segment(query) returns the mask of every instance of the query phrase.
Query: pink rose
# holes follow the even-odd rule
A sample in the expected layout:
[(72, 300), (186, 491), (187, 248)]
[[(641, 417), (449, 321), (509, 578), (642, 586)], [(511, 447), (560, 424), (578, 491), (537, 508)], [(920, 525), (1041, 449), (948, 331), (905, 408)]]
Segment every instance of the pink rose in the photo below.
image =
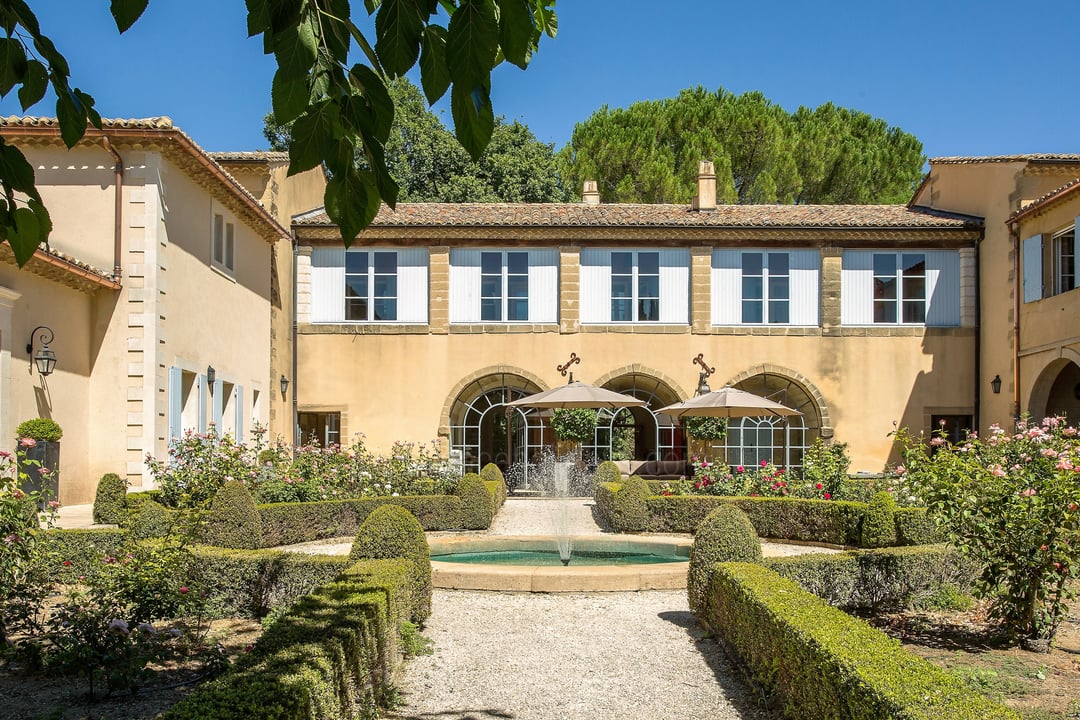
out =
[(19, 440), (20, 446), (24, 448), (31, 448), (36, 446), (37, 442), (34, 438), (24, 437)]

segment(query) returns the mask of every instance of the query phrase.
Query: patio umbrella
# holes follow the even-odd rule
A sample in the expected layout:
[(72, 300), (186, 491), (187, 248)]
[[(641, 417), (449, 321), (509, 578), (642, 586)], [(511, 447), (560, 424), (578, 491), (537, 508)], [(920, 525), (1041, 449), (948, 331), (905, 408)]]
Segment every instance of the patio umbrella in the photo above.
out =
[(600, 408), (614, 409), (633, 406), (646, 406), (647, 402), (637, 398), (578, 381), (574, 382), (507, 403), (506, 408)]
[(802, 415), (798, 411), (766, 398), (730, 386), (661, 408), (657, 412), (669, 415), (673, 417), (696, 416), (735, 418), (742, 417), (782, 417)]
[(780, 417), (784, 419), (785, 430), (784, 435), (784, 458), (787, 459), (787, 417), (803, 415), (799, 411), (755, 394), (728, 386), (718, 390), (703, 394), (662, 408), (657, 411), (674, 417), (701, 416), (731, 418), (756, 417)]

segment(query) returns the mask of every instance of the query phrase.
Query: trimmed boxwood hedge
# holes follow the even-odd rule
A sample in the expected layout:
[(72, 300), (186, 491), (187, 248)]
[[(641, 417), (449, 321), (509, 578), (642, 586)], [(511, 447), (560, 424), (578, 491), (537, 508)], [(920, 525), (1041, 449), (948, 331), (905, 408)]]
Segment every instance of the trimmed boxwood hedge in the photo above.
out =
[(205, 523), (199, 529), (199, 540), (208, 545), (227, 548), (256, 549), (264, 546), (260, 514), (249, 491), (243, 483), (232, 480), (225, 483), (214, 496), (211, 502)]
[(760, 565), (744, 563), (720, 563), (714, 569), (706, 621), (741, 658), (758, 682), (770, 689), (783, 715), (793, 718), (840, 718), (858, 720), (889, 718), (900, 720), (1020, 720), (1017, 714), (967, 688), (959, 678), (902, 649), (900, 643)]
[(977, 574), (977, 566), (946, 545), (922, 545), (920, 546), (850, 551), (842, 553), (819, 553), (766, 559), (761, 563), (835, 606), (852, 609), (912, 606), (926, 600), (944, 588), (950, 587), (961, 593), (968, 593)]
[(399, 662), (398, 633), (399, 624), (409, 617), (418, 599), (411, 594), (411, 563), (406, 559), (363, 561), (347, 569), (339, 579), (321, 586), (303, 598), (261, 636), (250, 653), (239, 659), (230, 671), (189, 695), (164, 715), (163, 720), (242, 720), (246, 719), (311, 720), (318, 718), (376, 717), (378, 708), (387, 706), (391, 697), (393, 667)]
[(106, 473), (100, 480), (97, 487), (93, 507), (93, 519), (96, 524), (117, 524), (122, 520), (123, 511), (126, 506), (126, 482), (114, 473)]
[(700, 525), (695, 535), (691, 551), (687, 583), (689, 606), (692, 612), (699, 613), (703, 612), (709, 589), (712, 570), (717, 562), (735, 561), (742, 562), (761, 562), (762, 554), (760, 541), (746, 515), (733, 505), (721, 505), (712, 511)]
[(631, 476), (612, 494), (610, 506), (606, 514), (611, 527), (619, 532), (636, 533), (648, 531), (650, 518), (648, 503), (648, 495), (649, 491), (647, 482), (639, 477)]
[(408, 619), (421, 625), (429, 616), (431, 611), (430, 602), (424, 600), (432, 595), (432, 572), (429, 547), (422, 527), (408, 511), (398, 506), (384, 505), (372, 512), (361, 525), (352, 546), (349, 558), (351, 562), (367, 559), (405, 558), (411, 561), (413, 568), (411, 579), (413, 596), (418, 599), (413, 606), (413, 613)]
[[(862, 542), (862, 523), (868, 504), (848, 501), (781, 498), (687, 495), (648, 495), (643, 528), (635, 522), (634, 529), (623, 524), (613, 511), (622, 483), (602, 483), (597, 485), (594, 496), (599, 516), (616, 532), (693, 533), (708, 514), (719, 505), (733, 504), (747, 515), (759, 536), (763, 538), (792, 540), (860, 547)], [(896, 527), (896, 543), (903, 545), (929, 544), (943, 540), (922, 508), (897, 508), (893, 514)]]
[(486, 529), (490, 526), (494, 516), (494, 501), (483, 479), (477, 473), (466, 473), (457, 484), (456, 494), (461, 500), (462, 506), (461, 527), (468, 530), (479, 530)]
[(116, 556), (120, 548), (131, 538), (128, 530), (108, 528), (78, 529), (65, 529), (53, 528), (48, 531), (37, 555), (38, 562), (47, 563), (46, 569), (53, 580), (64, 583), (76, 582), (79, 577), (92, 575), (101, 564), (105, 556)]

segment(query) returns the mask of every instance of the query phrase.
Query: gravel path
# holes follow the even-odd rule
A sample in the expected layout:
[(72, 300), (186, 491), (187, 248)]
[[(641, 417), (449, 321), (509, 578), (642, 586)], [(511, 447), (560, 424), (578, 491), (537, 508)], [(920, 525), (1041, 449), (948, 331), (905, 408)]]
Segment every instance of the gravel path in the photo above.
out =
[(688, 609), (685, 593), (662, 591), (627, 593), (522, 594), (435, 590), (433, 613), (424, 633), (434, 641), (434, 654), (410, 659), (399, 683), (405, 703), (388, 717), (413, 720), (483, 720), (489, 718), (513, 718), (517, 720), (626, 720), (644, 718), (654, 720), (734, 719), (765, 720), (770, 716), (759, 709), (753, 695), (714, 640), (707, 639)]

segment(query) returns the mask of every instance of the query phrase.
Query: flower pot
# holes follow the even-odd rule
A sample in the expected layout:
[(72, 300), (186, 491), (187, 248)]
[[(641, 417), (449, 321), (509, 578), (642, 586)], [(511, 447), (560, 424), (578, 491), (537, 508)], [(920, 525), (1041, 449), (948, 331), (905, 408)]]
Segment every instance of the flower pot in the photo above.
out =
[(58, 499), (60, 456), (60, 443), (56, 441), (50, 441), (38, 440), (34, 446), (21, 449), (22, 455), (22, 460), (20, 464), (20, 489), (26, 493), (37, 492), (43, 493), (39, 506), (43, 507), (48, 501)]

